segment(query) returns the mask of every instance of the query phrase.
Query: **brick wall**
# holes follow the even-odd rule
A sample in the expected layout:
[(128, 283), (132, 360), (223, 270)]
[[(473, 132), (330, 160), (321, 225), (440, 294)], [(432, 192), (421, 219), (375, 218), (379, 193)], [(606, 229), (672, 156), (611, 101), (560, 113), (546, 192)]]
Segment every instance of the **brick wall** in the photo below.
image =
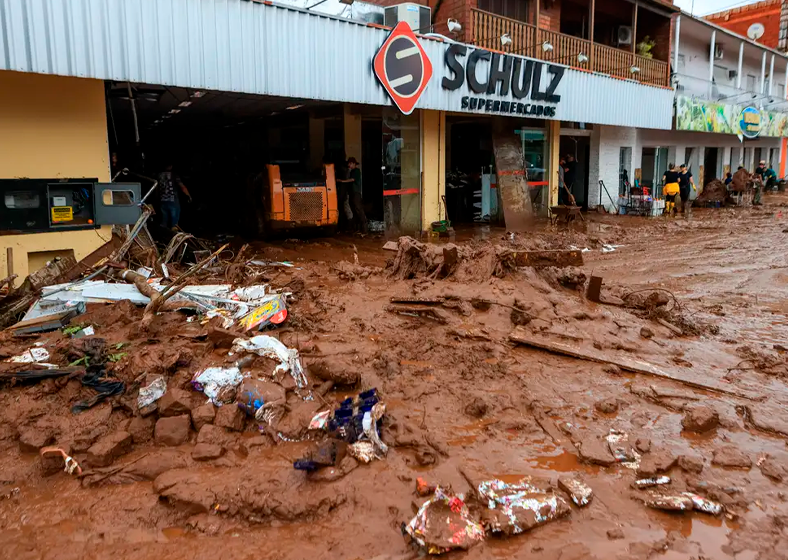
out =
[(778, 48), (781, 2), (783, 0), (767, 0), (761, 2), (728, 10), (705, 16), (705, 19), (747, 37), (747, 31), (752, 24), (757, 23), (763, 24), (766, 32), (758, 42), (772, 48)]
[(559, 0), (547, 1), (543, 0), (543, 5), (540, 6), (539, 28), (556, 32), (560, 32), (560, 27), (561, 5)]

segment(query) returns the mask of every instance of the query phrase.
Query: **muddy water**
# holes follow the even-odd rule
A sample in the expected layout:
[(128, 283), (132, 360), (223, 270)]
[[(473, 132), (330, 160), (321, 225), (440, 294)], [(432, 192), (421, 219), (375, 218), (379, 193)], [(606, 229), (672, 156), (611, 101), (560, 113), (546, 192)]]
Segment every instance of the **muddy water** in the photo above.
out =
[[(520, 537), (490, 539), (462, 555), (469, 558), (605, 559), (609, 558), (736, 559), (775, 558), (788, 514), (786, 483), (765, 478), (756, 463), (768, 455), (788, 468), (785, 438), (752, 428), (738, 412), (744, 404), (781, 419), (788, 402), (788, 387), (782, 377), (751, 370), (731, 371), (742, 359), (735, 349), (745, 344), (761, 350), (788, 342), (788, 291), (787, 220), (775, 218), (785, 200), (771, 197), (765, 209), (697, 211), (692, 222), (593, 215), (570, 233), (538, 228), (531, 234), (590, 248), (584, 270), (634, 290), (653, 285), (673, 291), (694, 318), (718, 325), (720, 334), (677, 338), (667, 330), (616, 308), (585, 303), (569, 291), (554, 288), (528, 273), (473, 285), (449, 281), (392, 281), (382, 275), (351, 283), (339, 280), (330, 265), (357, 255), (363, 266), (382, 266), (393, 254), (380, 251), (381, 240), (349, 238), (258, 244), (259, 256), (295, 262), (297, 270), (282, 273), (304, 277), (309, 289), (291, 311), (316, 326), (282, 334), (302, 346), (315, 345), (322, 356), (343, 355), (361, 372), (364, 387), (378, 386), (389, 406), (384, 437), (392, 448), (385, 460), (360, 466), (336, 482), (316, 482), (290, 468), (309, 444), (254, 447), (207, 464), (189, 460), (195, 436), (182, 447), (193, 491), (210, 492), (217, 508), (198, 514), (159, 498), (151, 481), (86, 489), (64, 473), (43, 477), (36, 456), (19, 452), (17, 430), (49, 418), (60, 428), (62, 437), (74, 435), (65, 393), (36, 387), (0, 390), (0, 537), (4, 558), (278, 558), (413, 558), (416, 554), (402, 539), (400, 528), (422, 500), (413, 493), (417, 476), (467, 494), (470, 489), (460, 469), (475, 482), (493, 477), (513, 482), (527, 475), (555, 482), (559, 476), (578, 476), (595, 490), (590, 506)], [(529, 302), (547, 330), (562, 333), (614, 355), (635, 357), (702, 382), (714, 382), (764, 395), (765, 401), (753, 402), (635, 374), (609, 374), (598, 364), (510, 345), (506, 338), (512, 327), (506, 307), (453, 318), (447, 327), (385, 313), (390, 295), (481, 295), (510, 305), (515, 297)], [(642, 493), (631, 488), (636, 473), (622, 466), (602, 467), (583, 462), (572, 440), (558, 426), (573, 425), (579, 437), (604, 437), (612, 428), (627, 432), (631, 441), (649, 439), (652, 451), (700, 455), (706, 464), (699, 475), (672, 468), (673, 490), (685, 490), (702, 482), (739, 491), (726, 497), (732, 516), (718, 518), (698, 513), (672, 514), (645, 508)], [(683, 407), (709, 403), (719, 412), (720, 426), (702, 435), (682, 428)], [(715, 449), (733, 444), (753, 460), (751, 469), (733, 469), (710, 465)], [(484, 328), (491, 341), (466, 341), (446, 332), (454, 324)], [(505, 231), (492, 229), (460, 231), (460, 239), (502, 240)], [(104, 422), (116, 430), (129, 416), (118, 406)], [(119, 463), (157, 450), (152, 444), (141, 444)], [(619, 407), (614, 413), (600, 413), (594, 404), (613, 398)], [(241, 446), (257, 434), (251, 422), (235, 441)], [(171, 383), (188, 382), (189, 366), (171, 373)], [(342, 390), (326, 396), (335, 403), (355, 392)], [(601, 254), (600, 243), (622, 245), (615, 252)], [(643, 325), (656, 332), (652, 341), (638, 336)], [(538, 422), (532, 410), (543, 410), (547, 428)], [(613, 539), (607, 533), (620, 528), (624, 537)], [(582, 309), (590, 319), (574, 317)]]

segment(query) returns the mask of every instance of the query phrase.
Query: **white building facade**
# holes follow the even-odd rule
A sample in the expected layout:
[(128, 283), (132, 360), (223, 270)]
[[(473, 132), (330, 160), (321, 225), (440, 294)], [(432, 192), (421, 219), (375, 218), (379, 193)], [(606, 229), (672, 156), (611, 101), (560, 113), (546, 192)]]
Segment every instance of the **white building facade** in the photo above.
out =
[(786, 137), (788, 133), (788, 56), (700, 19), (682, 13), (674, 18), (673, 33), (672, 69), (675, 94), (672, 130), (663, 130), (608, 126), (595, 128), (591, 134), (590, 205), (598, 203), (610, 206), (607, 194), (593, 191), (595, 180), (603, 180), (611, 194), (623, 193), (623, 171), (632, 183), (637, 177), (640, 184), (659, 192), (661, 179), (669, 163), (688, 163), (697, 184), (705, 184), (715, 178), (724, 179), (727, 172), (735, 172), (740, 165), (753, 172), (760, 159), (770, 163), (781, 178), (786, 175)]

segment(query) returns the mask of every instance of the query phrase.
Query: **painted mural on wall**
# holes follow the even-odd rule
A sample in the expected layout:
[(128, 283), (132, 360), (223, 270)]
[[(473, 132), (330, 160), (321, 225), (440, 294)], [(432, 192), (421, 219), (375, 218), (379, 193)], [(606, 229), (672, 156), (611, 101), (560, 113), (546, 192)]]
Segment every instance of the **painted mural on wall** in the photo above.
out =
[(712, 132), (726, 134), (741, 134), (746, 138), (754, 138), (759, 136), (776, 137), (788, 136), (788, 113), (774, 112), (763, 110), (748, 106), (717, 103), (680, 96), (677, 100), (677, 106), (676, 129), (686, 131)]

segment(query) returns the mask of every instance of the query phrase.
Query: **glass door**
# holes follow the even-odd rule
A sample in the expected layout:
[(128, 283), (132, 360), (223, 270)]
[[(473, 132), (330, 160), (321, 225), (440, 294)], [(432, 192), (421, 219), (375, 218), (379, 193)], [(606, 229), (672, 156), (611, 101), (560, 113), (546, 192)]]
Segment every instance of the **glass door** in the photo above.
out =
[(413, 233), (421, 230), (421, 172), (420, 119), (418, 112), (408, 115), (404, 115), (393, 109), (386, 108), (383, 112), (382, 138), (383, 160), (382, 170), (383, 176), (384, 219), (386, 236), (396, 236), (402, 233)]
[(546, 140), (546, 133), (544, 129), (529, 129), (523, 128), (514, 131), (520, 136), (524, 170), (530, 197), (537, 215), (546, 216), (549, 208), (549, 185), (548, 144)]

